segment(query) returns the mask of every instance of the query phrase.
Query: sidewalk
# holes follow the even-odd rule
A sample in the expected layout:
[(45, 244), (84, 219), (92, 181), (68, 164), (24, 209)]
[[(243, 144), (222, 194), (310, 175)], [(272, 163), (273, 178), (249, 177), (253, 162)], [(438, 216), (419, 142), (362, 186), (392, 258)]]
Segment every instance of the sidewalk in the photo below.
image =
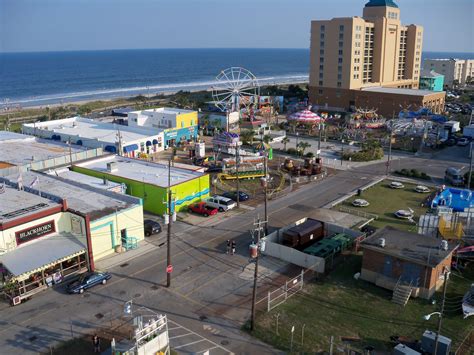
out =
[(138, 248), (121, 253), (114, 253), (100, 260), (95, 263), (96, 268), (100, 270), (105, 270), (110, 269), (117, 266), (125, 263), (135, 258), (156, 250), (161, 248), (146, 239), (138, 243)]

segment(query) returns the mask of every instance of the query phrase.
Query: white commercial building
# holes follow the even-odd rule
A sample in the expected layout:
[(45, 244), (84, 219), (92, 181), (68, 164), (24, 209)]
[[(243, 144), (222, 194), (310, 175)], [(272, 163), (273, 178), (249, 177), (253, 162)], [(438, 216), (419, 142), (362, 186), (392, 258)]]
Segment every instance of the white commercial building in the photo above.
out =
[(438, 73), (444, 75), (445, 79), (443, 84), (448, 87), (453, 87), (454, 84), (465, 85), (468, 78), (474, 78), (474, 59), (457, 59), (452, 58), (448, 59), (425, 59), (423, 63), (423, 70), (433, 70)]
[(148, 154), (164, 150), (163, 140), (164, 141), (163, 131), (159, 130), (153, 131), (148, 129), (136, 127), (131, 127), (109, 123), (105, 123), (80, 117), (73, 117), (64, 119), (44, 122), (23, 124), (22, 129), (23, 133), (29, 134), (58, 141), (69, 142), (91, 148), (101, 148), (105, 151), (131, 157), (136, 157), (144, 153)]
[[(159, 129), (164, 129), (185, 128), (190, 125), (190, 126), (197, 125), (197, 113), (196, 111), (173, 108), (168, 108), (160, 107), (162, 108), (157, 108), (138, 111), (133, 111), (128, 113), (128, 125), (131, 127), (151, 127)], [(190, 121), (195, 117), (194, 122)], [(189, 123), (187, 119), (189, 116)]]

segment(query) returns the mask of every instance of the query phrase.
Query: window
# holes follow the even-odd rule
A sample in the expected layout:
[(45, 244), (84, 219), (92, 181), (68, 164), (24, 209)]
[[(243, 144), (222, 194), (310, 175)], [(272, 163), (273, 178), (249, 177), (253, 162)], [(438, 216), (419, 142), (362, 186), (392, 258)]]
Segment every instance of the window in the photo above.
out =
[(320, 47), (324, 47), (325, 44), (324, 41), (321, 41), (320, 43)]
[(344, 31), (344, 25), (340, 25), (339, 28), (340, 31)]
[(342, 80), (342, 74), (338, 74), (338, 78), (337, 76), (338, 80)]
[(322, 32), (325, 31), (325, 25), (321, 25), (320, 27), (320, 31)]
[(323, 73), (320, 72), (319, 75), (319, 79), (323, 79)]
[(341, 81), (340, 83), (339, 81), (337, 84), (337, 87), (341, 87), (342, 85)]
[(324, 57), (320, 57), (320, 63), (324, 63)]
[(323, 94), (323, 90), (321, 89), (319, 89), (318, 92), (319, 95), (322, 95)]
[(339, 55), (343, 55), (343, 50), (339, 50), (338, 53)]
[(339, 73), (342, 72), (342, 66), (338, 66), (338, 71)]
[(320, 49), (320, 55), (324, 55), (324, 49)]
[(339, 42), (339, 48), (342, 48), (343, 46), (343, 42)]
[(321, 70), (325, 69), (324, 68), (324, 65), (320, 65), (319, 68)]
[(323, 86), (323, 81), (319, 81), (319, 86)]
[(324, 35), (325, 37), (324, 33), (321, 33), (320, 35), (320, 39), (324, 39)]
[(343, 40), (344, 36), (343, 33), (340, 33), (339, 36), (339, 40)]
[(343, 58), (338, 58), (338, 63), (342, 63), (343, 62)]

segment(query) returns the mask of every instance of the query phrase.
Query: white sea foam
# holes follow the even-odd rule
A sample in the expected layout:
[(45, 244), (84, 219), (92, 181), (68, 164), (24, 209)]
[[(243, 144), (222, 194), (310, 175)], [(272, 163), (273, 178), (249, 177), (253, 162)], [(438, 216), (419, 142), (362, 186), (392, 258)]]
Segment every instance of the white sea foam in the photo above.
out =
[[(56, 94), (16, 99), (9, 100), (9, 104), (25, 106), (31, 106), (51, 104), (55, 104), (63, 102), (67, 102), (90, 99), (110, 98), (124, 96), (131, 96), (141, 94), (146, 94), (169, 93), (180, 91), (205, 90), (210, 89), (217, 83), (214, 81), (202, 81), (200, 82), (195, 82), (168, 84), (118, 88), (68, 93)], [(308, 75), (285, 75), (283, 76), (275, 76), (258, 78), (258, 82), (262, 85), (298, 83), (308, 82)]]

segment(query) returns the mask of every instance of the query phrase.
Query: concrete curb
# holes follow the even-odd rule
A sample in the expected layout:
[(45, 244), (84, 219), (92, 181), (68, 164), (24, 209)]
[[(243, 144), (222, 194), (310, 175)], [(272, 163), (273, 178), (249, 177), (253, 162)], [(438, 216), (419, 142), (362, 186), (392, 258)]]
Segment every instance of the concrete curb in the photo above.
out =
[(152, 243), (144, 240), (139, 243), (139, 247), (136, 249), (124, 252), (120, 254), (115, 253), (95, 263), (96, 267), (100, 270), (100, 269), (105, 270), (113, 268), (119, 265), (127, 262), (137, 257), (145, 254), (152, 251), (161, 248)]
[(367, 184), (361, 187), (356, 189), (349, 193), (337, 199), (332, 201), (322, 207), (329, 209), (352, 197), (357, 194), (357, 193), (359, 189), (363, 191), (364, 191), (373, 186), (388, 178), (385, 176), (378, 178)]

